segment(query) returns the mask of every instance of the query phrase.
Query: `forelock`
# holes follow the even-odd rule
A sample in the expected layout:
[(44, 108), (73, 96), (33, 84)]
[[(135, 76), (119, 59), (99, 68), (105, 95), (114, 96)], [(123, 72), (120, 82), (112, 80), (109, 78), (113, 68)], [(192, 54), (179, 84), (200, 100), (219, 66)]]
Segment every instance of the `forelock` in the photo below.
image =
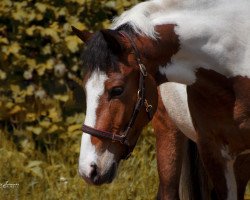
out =
[(109, 70), (118, 70), (117, 60), (117, 56), (112, 52), (103, 36), (103, 34), (99, 31), (93, 35), (93, 37), (87, 43), (83, 52), (83, 65), (87, 67), (91, 72), (95, 70), (98, 70), (106, 72)]

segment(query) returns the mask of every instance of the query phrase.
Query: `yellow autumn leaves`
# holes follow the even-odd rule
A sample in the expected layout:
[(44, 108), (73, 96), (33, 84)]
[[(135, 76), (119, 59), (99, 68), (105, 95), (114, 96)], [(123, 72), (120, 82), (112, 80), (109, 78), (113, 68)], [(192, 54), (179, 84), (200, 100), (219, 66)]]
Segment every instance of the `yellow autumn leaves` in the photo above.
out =
[[(81, 59), (81, 50), (84, 45), (82, 41), (72, 34), (71, 25), (83, 30), (95, 31), (99, 29), (109, 27), (113, 14), (119, 13), (137, 1), (117, 0), (103, 0), (99, 1), (87, 0), (42, 0), (38, 1), (28, 0), (19, 1), (7, 0), (1, 0), (0, 7), (0, 139), (0, 164), (0, 169), (5, 172), (0, 174), (0, 184), (3, 179), (19, 178), (18, 182), (23, 183), (20, 191), (26, 198), (27, 192), (33, 190), (34, 185), (39, 184), (49, 189), (58, 180), (51, 178), (52, 183), (48, 183), (51, 170), (59, 176), (68, 177), (76, 172), (81, 132), (81, 125), (84, 120), (84, 110), (85, 102), (81, 80), (85, 70), (83, 66), (79, 64)], [(31, 199), (37, 198), (38, 193), (34, 193)], [(62, 165), (68, 165), (72, 167), (62, 169)], [(8, 165), (8, 169), (4, 169), (4, 165)], [(71, 199), (78, 199), (79, 195)], [(61, 163), (55, 164), (59, 159)], [(38, 194), (43, 196), (43, 191)], [(55, 198), (51, 196), (47, 199)]]
[[(51, 134), (65, 134), (67, 131), (69, 134), (77, 132), (83, 120), (83, 116), (70, 124), (64, 123), (68, 118), (82, 112), (85, 102), (83, 92), (81, 79), (85, 69), (79, 63), (81, 58), (80, 54), (83, 44), (79, 38), (72, 34), (71, 25), (83, 30), (87, 30), (105, 28), (109, 27), (112, 18), (111, 13), (116, 14), (120, 13), (133, 4), (138, 3), (137, 0), (130, 1), (124, 0), (104, 0), (100, 1), (84, 0), (67, 0), (63, 1), (57, 0), (53, 1), (43, 0), (35, 2), (31, 0), (18, 1), (6, 0), (1, 0), (0, 7), (0, 118), (0, 123), (4, 121), (6, 124), (10, 124), (15, 131), (17, 127), (25, 132), (26, 135), (39, 135), (41, 140)], [(20, 138), (20, 143), (26, 138)], [(28, 140), (31, 143), (35, 141)]]
[[(80, 74), (81, 67), (79, 67), (80, 53), (83, 44), (76, 36), (72, 34), (71, 26), (75, 26), (80, 29), (87, 29), (87, 27), (96, 26), (106, 27), (108, 20), (105, 18), (96, 18), (96, 21), (90, 22), (88, 18), (83, 18), (84, 15), (91, 17), (91, 10), (94, 10), (96, 15), (103, 14), (103, 10), (106, 0), (99, 3), (88, 0), (66, 0), (63, 5), (60, 1), (53, 1), (44, 0), (34, 3), (30, 0), (20, 1), (2, 0), (0, 6), (0, 89), (0, 120), (6, 120), (17, 124), (21, 122), (24, 129), (27, 123), (35, 123), (35, 125), (29, 125), (27, 131), (32, 133), (37, 134), (44, 130), (44, 127), (38, 128), (40, 125), (48, 123), (41, 121), (45, 118), (51, 119), (52, 123), (63, 123), (63, 115), (68, 114), (62, 111), (64, 104), (74, 105), (74, 101), (73, 94), (66, 79), (72, 77), (80, 83), (75, 77), (74, 73)], [(60, 129), (58, 124), (50, 126), (49, 132), (54, 132)], [(84, 107), (84, 99), (77, 103), (81, 103)], [(78, 88), (78, 93), (84, 92)]]
[[(3, 51), (1, 52), (5, 54), (5, 56), (9, 56), (11, 54), (17, 55), (19, 52), (19, 51), (21, 48), (20, 44), (16, 42), (11, 42), (10, 45), (9, 42), (3, 42), (4, 40), (3, 38), (2, 41), (0, 41), (2, 43), (9, 44), (8, 47), (6, 44), (6, 46), (2, 46), (1, 50)], [(6, 39), (5, 37), (5, 41), (8, 41), (7, 37)]]
[[(71, 144), (69, 153), (72, 149), (75, 157), (79, 150), (79, 138), (81, 131), (81, 125), (84, 119), (83, 113), (85, 101), (81, 87), (82, 83), (81, 79), (85, 69), (79, 64), (81, 51), (84, 44), (79, 38), (72, 34), (71, 26), (74, 26), (81, 30), (95, 30), (108, 27), (112, 18), (110, 12), (119, 13), (134, 2), (122, 0), (115, 1), (111, 0), (94, 1), (90, 0), (67, 0), (63, 1), (57, 0), (53, 1), (45, 0), (36, 1), (28, 0), (21, 1), (1, 0), (0, 7), (0, 131), (15, 136), (16, 146), (20, 148), (20, 154), (24, 155), (28, 158), (36, 152), (39, 155), (41, 148), (51, 149), (53, 144), (67, 143)], [(42, 178), (41, 161), (34, 159), (24, 164), (25, 173), (29, 173), (36, 177)]]

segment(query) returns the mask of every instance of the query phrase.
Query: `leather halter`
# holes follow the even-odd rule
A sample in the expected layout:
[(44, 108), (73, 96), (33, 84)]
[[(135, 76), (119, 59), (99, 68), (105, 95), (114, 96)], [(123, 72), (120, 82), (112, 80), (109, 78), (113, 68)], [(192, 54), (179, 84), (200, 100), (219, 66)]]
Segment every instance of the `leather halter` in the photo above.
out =
[(147, 75), (147, 71), (145, 66), (144, 65), (141, 61), (139, 52), (134, 42), (130, 36), (124, 32), (120, 32), (120, 33), (123, 37), (128, 38), (130, 42), (134, 52), (140, 71), (140, 75), (138, 93), (138, 98), (133, 111), (132, 115), (128, 124), (124, 132), (120, 135), (113, 133), (96, 129), (83, 124), (82, 129), (83, 132), (99, 138), (109, 139), (113, 141), (114, 142), (119, 142), (127, 147), (127, 155), (123, 158), (121, 159), (125, 159), (129, 158), (134, 148), (135, 144), (134, 145), (129, 143), (129, 134), (142, 107), (145, 106), (145, 109), (148, 115), (149, 120), (153, 119), (152, 118), (151, 109), (152, 111), (152, 105), (148, 104), (148, 103), (145, 97), (145, 79)]

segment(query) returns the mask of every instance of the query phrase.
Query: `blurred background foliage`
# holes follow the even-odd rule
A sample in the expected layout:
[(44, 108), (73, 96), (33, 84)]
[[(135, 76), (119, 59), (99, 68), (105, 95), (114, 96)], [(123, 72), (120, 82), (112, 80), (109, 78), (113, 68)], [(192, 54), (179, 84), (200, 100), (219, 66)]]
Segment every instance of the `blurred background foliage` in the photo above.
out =
[(99, 187), (89, 186), (80, 179), (77, 173), (77, 167), (80, 143), (81, 131), (79, 130), (84, 119), (85, 101), (84, 93), (75, 76), (81, 78), (84, 72), (84, 63), (80, 63), (80, 54), (84, 44), (72, 34), (71, 26), (94, 31), (109, 27), (112, 18), (140, 1), (136, 0), (37, 0), (0, 0), (0, 7), (0, 173), (0, 183), (19, 183), (19, 187), (15, 189), (0, 189), (0, 199), (99, 199), (140, 200), (155, 199), (158, 185), (155, 156), (155, 140), (151, 127), (146, 127), (132, 156), (128, 161), (122, 162), (118, 172), (118, 176), (112, 184)]
[(111, 199), (155, 199), (158, 183), (154, 146), (155, 140), (150, 126), (145, 130), (132, 156), (128, 161), (121, 163), (117, 178), (112, 184), (99, 187), (89, 186), (78, 176), (77, 172), (81, 133), (80, 128), (84, 119), (85, 101), (84, 93), (75, 76), (81, 78), (84, 72), (84, 63), (80, 63), (81, 50), (84, 45), (77, 37), (72, 34), (71, 26), (94, 31), (104, 28), (108, 28), (113, 17), (140, 1), (134, 0), (130, 1), (124, 0), (102, 0), (98, 1), (86, 0), (18, 0), (1, 0), (0, 5), (0, 172), (0, 183), (18, 183), (19, 187), (15, 189), (6, 189), (0, 188), (0, 199)]

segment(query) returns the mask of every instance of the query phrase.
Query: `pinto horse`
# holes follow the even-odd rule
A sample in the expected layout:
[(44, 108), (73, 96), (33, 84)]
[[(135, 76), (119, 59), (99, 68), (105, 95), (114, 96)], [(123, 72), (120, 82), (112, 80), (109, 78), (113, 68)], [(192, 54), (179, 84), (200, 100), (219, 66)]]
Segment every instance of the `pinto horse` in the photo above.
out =
[[(85, 85), (87, 100), (86, 118), (83, 127), (83, 132), (79, 164), (79, 173), (90, 183), (99, 184), (112, 181), (117, 167), (120, 160), (129, 156), (135, 145), (141, 130), (151, 119), (157, 108), (157, 86), (167, 82), (174, 82), (186, 85), (187, 99), (192, 122), (196, 133), (195, 138), (202, 160), (212, 182), (219, 200), (240, 198), (240, 191), (236, 190), (240, 179), (235, 175), (237, 170), (241, 172), (243, 179), (249, 180), (249, 172), (243, 172), (235, 166), (236, 159), (247, 155), (250, 151), (250, 70), (249, 66), (250, 50), (250, 11), (250, 2), (246, 0), (235, 1), (231, 0), (187, 0), (183, 1), (159, 0), (153, 0), (141, 3), (121, 15), (113, 24), (113, 28), (99, 31), (94, 34), (74, 29), (76, 34), (87, 44), (83, 58), (89, 70), (85, 78)], [(167, 109), (168, 95), (161, 91), (163, 102)]]

